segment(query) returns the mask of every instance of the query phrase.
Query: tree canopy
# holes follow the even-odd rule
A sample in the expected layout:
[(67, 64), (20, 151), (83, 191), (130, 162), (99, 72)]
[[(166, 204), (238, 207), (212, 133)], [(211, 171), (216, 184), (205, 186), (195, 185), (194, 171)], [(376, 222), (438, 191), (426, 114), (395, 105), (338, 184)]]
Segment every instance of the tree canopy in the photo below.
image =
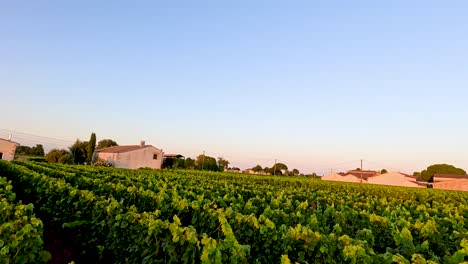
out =
[(95, 148), (96, 150), (105, 148), (114, 146), (118, 146), (117, 142), (114, 141), (110, 139), (102, 139), (104, 140), (100, 140)]
[(252, 168), (252, 171), (257, 172), (259, 172), (263, 170), (263, 169), (260, 165), (256, 165), (256, 166)]
[(425, 171), (424, 169), (421, 173), (421, 178), (426, 181), (430, 180), (434, 174), (449, 174), (462, 175), (466, 175), (466, 171), (460, 168), (456, 168), (455, 166), (446, 164), (436, 164), (429, 166)]
[(50, 151), (45, 156), (45, 160), (50, 163), (58, 163), (69, 164), (73, 164), (73, 157), (71, 154), (71, 153), (64, 149), (53, 149)]
[(284, 163), (276, 163), (276, 164), (271, 167), (272, 168), (265, 167), (264, 171), (273, 175), (284, 175), (282, 174), (288, 170), (287, 164), (286, 166)]
[(228, 167), (230, 163), (230, 162), (222, 157), (218, 157), (218, 167), (219, 171), (224, 171), (224, 169), (228, 169), (230, 167)]
[(185, 169), (185, 159), (180, 158), (176, 158), (173, 160), (172, 167), (172, 168), (177, 169), (177, 168), (181, 169)]
[(87, 146), (87, 156), (86, 160), (87, 164), (91, 164), (92, 158), (95, 150), (96, 144), (96, 134), (94, 133), (92, 133), (90, 137), (90, 139)]
[(288, 170), (288, 166), (283, 163), (276, 163), (273, 167), (277, 169), (275, 170)]
[(196, 159), (196, 168), (199, 170), (215, 171), (219, 171), (219, 166), (218, 168), (217, 160), (213, 157), (212, 157), (205, 155), (201, 154), (203, 155), (199, 155)]
[(45, 154), (43, 146), (44, 145), (38, 144), (37, 145), (33, 147), (25, 146), (18, 146), (16, 149), (16, 154), (24, 155), (39, 156), (44, 156)]
[(185, 169), (195, 169), (196, 167), (196, 161), (194, 159), (190, 158), (186, 158), (184, 163)]
[(88, 142), (86, 141), (80, 141), (78, 138), (75, 142), (69, 149), (72, 156), (75, 164), (83, 164), (86, 162), (87, 158), (87, 154)]

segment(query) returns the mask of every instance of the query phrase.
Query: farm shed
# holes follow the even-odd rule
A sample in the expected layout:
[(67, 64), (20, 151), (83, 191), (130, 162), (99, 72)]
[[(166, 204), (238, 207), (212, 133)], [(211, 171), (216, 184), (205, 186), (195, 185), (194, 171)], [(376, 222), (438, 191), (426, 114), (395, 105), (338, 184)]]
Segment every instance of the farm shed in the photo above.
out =
[(17, 143), (10, 140), (8, 140), (0, 138), (0, 160), (3, 160), (12, 161), (14, 158), (17, 145)]

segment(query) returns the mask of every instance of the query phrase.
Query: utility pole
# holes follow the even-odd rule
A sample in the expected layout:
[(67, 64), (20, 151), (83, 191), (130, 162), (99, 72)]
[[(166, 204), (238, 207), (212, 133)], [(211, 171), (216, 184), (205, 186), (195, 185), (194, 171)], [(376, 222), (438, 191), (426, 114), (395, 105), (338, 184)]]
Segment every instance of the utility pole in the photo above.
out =
[(360, 179), (360, 183), (362, 184), (363, 178), (363, 170), (362, 172), (363, 168), (363, 161), (361, 158), (361, 166), (360, 177), (361, 175)]
[(203, 151), (202, 164), (201, 170), (203, 171), (204, 165), (205, 155), (205, 151)]
[(274, 170), (274, 175), (273, 173), (274, 177), (276, 172), (276, 167), (277, 159), (275, 159)]

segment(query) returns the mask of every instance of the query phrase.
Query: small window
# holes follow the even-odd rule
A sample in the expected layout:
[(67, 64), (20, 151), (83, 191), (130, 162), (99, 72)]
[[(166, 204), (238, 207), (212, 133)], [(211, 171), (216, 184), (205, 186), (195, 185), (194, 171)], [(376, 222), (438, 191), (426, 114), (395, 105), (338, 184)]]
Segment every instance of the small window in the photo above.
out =
[(4, 153), (0, 152), (0, 160), (4, 159), (3, 158), (3, 154)]
[(156, 159), (158, 158), (158, 155), (157, 154), (153, 154), (153, 159), (157, 160)]

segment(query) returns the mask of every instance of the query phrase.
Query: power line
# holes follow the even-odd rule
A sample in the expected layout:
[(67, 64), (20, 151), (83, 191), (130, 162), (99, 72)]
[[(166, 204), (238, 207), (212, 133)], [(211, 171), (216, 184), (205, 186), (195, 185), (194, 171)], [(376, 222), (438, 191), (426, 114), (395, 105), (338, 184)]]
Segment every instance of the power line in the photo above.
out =
[(36, 144), (42, 144), (46, 146), (53, 147), (68, 148), (72, 143), (73, 145), (73, 141), (71, 141), (36, 135), (10, 130), (4, 129), (0, 129), (0, 135), (7, 135), (4, 137), (9, 137), (10, 135), (12, 136), (12, 140), (21, 142), (22, 143), (26, 142), (26, 144), (30, 145), (30, 144), (27, 143), (32, 143), (31, 145)]
[(370, 163), (376, 166), (378, 166), (384, 168), (389, 169), (393, 171), (397, 171), (400, 172), (405, 170), (403, 170), (390, 166), (388, 166), (385, 164), (373, 161), (365, 160), (368, 163)]
[[(18, 139), (34, 142), (38, 142), (50, 144), (59, 145), (68, 145), (63, 142), (55, 141), (54, 141), (43, 139), (36, 138), (32, 137), (22, 136), (23, 135), (18, 136), (14, 134), (12, 136), (12, 140), (14, 141)], [(3, 132), (0, 132), (0, 136), (2, 133)]]
[(55, 146), (62, 147), (66, 148), (69, 147), (68, 145), (56, 143), (43, 141), (42, 140), (32, 139), (25, 138), (19, 137), (14, 137), (15, 141), (16, 139), (20, 139), (16, 141), (28, 142), (36, 144), (41, 143), (45, 145)]
[(51, 140), (58, 141), (66, 142), (67, 143), (71, 143), (75, 141), (73, 140), (68, 140), (55, 138), (42, 136), (18, 131), (5, 129), (0, 129), (1, 131), (5, 131), (5, 132), (13, 134), (14, 133), (29, 136)]
[(352, 163), (356, 163), (360, 161), (361, 160), (355, 160), (351, 161), (343, 162), (332, 164), (327, 164), (316, 168), (335, 168), (339, 166)]
[[(13, 139), (21, 139), (22, 141), (26, 141), (36, 143), (44, 143), (50, 145), (62, 147), (66, 148), (73, 144), (74, 140), (61, 139), (57, 138), (43, 136), (14, 130), (6, 129), (0, 129), (0, 134), (3, 133), (8, 137), (11, 133), (13, 135)], [(331, 169), (332, 171), (341, 167), (347, 164), (357, 163), (362, 160), (354, 160), (350, 161), (336, 163), (332, 164), (327, 164), (316, 167), (308, 167), (307, 169), (311, 171), (317, 172), (321, 171), (322, 173)], [(396, 171), (406, 171), (392, 167), (383, 164), (367, 160), (363, 160), (369, 163)], [(203, 151), (203, 164), (204, 162), (205, 153)], [(276, 158), (275, 160), (275, 167), (276, 165)], [(19, 136), (15, 135), (18, 134)]]

